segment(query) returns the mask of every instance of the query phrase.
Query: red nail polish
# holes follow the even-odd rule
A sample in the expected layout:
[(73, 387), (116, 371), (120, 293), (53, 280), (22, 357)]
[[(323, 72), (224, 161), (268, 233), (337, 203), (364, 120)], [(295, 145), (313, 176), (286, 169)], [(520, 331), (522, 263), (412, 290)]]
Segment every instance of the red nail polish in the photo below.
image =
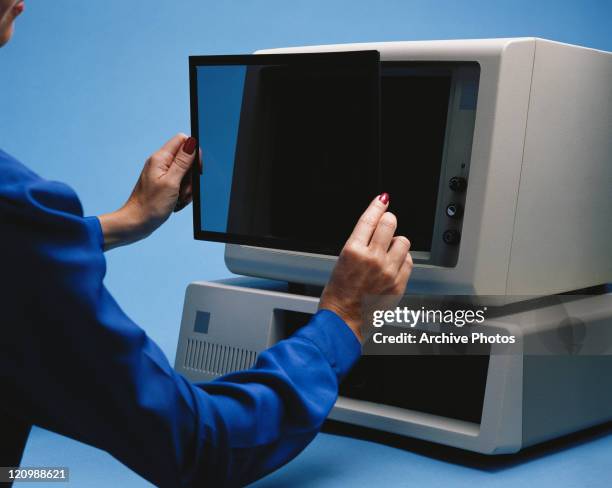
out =
[(389, 194), (385, 192), (380, 195), (379, 195), (378, 199), (384, 204), (386, 205), (389, 202), (390, 198)]
[(194, 153), (197, 144), (197, 140), (193, 137), (189, 137), (184, 143), (183, 147), (183, 151), (188, 154), (190, 155)]

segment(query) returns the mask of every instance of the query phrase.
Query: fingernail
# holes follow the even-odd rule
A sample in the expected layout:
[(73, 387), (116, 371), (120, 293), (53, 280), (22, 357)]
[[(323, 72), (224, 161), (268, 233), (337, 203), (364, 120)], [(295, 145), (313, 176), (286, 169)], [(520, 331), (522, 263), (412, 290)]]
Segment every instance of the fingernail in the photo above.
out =
[(385, 192), (380, 195), (379, 195), (378, 199), (384, 204), (386, 205), (389, 201), (390, 197), (388, 193)]
[(193, 137), (189, 137), (184, 143), (183, 147), (183, 151), (188, 154), (190, 155), (194, 153), (197, 144), (197, 140)]

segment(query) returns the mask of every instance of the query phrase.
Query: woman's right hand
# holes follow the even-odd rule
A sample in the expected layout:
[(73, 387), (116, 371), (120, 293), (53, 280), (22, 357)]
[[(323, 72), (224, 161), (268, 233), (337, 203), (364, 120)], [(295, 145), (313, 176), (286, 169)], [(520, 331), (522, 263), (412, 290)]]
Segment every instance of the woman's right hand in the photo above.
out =
[(409, 253), (410, 242), (405, 236), (394, 236), (397, 225), (397, 218), (391, 213), (386, 211), (389, 203), (389, 194), (383, 193), (374, 199), (362, 215), (342, 251), (328, 283), (321, 297), (319, 308), (333, 311), (343, 319), (353, 331), (362, 343), (366, 339), (369, 325), (364, 323), (364, 300), (368, 297), (368, 308), (385, 308), (389, 306), (389, 296), (394, 296), (399, 300), (404, 291), (413, 266), (412, 259)]

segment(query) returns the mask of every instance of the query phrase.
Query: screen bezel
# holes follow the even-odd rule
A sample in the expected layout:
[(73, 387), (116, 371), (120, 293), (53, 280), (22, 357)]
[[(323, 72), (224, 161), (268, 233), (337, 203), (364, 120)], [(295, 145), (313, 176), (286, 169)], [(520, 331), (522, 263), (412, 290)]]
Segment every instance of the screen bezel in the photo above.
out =
[[(191, 133), (194, 137), (199, 138), (197, 67), (204, 66), (239, 65), (248, 66), (254, 65), (297, 64), (302, 66), (310, 64), (319, 66), (327, 64), (334, 66), (341, 64), (375, 63), (376, 68), (372, 73), (371, 87), (372, 113), (377, 115), (371, 119), (372, 129), (372, 144), (376, 152), (372, 157), (379, 175), (377, 186), (379, 191), (381, 166), (380, 155), (380, 95), (381, 72), (380, 53), (376, 50), (366, 50), (362, 51), (350, 51), (315, 53), (269, 54), (189, 56)], [(193, 226), (195, 239), (225, 243), (245, 245), (285, 251), (294, 251), (331, 256), (336, 254), (331, 254), (320, 245), (289, 239), (255, 236), (203, 230), (201, 223), (200, 175), (206, 172), (206, 162), (202, 161), (202, 170), (199, 164), (194, 164), (192, 170), (193, 205)], [(199, 143), (195, 153), (199, 154)]]

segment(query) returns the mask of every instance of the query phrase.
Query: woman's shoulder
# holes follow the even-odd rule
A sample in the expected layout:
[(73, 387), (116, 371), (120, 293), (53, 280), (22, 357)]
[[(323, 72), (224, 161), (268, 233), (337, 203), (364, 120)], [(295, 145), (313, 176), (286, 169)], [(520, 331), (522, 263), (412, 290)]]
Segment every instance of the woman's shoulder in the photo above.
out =
[(6, 202), (13, 202), (19, 208), (30, 208), (40, 210), (46, 207), (50, 209), (63, 211), (72, 214), (82, 216), (82, 208), (79, 198), (71, 187), (63, 183), (47, 180), (41, 177), (8, 153), (0, 150), (0, 198)]
[(0, 150), (0, 185), (11, 183), (15, 183), (21, 180), (26, 180), (41, 179), (38, 175), (12, 156), (1, 149)]

